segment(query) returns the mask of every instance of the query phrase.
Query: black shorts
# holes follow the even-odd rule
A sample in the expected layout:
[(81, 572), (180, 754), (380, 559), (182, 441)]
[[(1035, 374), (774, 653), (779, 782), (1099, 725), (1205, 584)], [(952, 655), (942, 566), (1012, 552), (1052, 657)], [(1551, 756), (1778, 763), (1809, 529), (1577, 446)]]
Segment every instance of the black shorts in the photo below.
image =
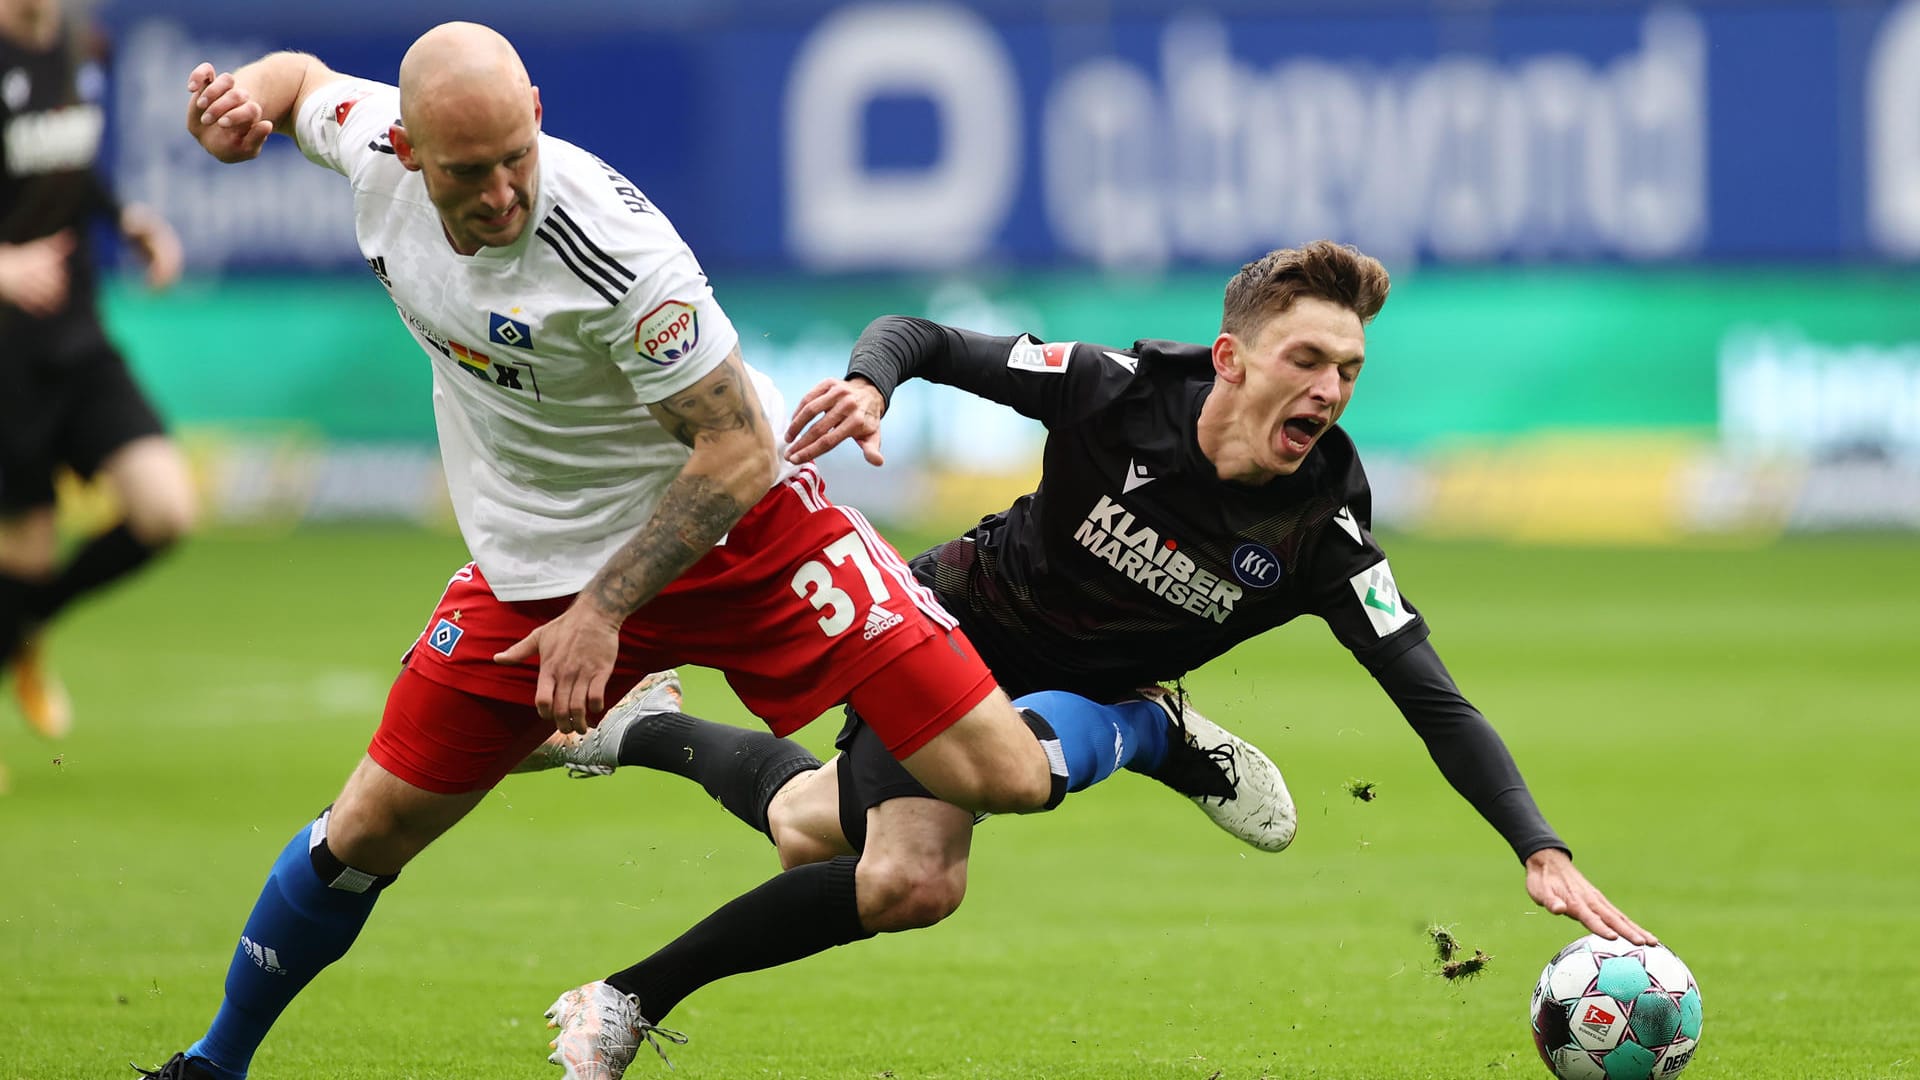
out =
[(49, 363), (37, 358), (15, 357), (0, 399), (0, 517), (54, 505), (54, 473), (64, 465), (83, 477), (91, 477), (112, 454), (138, 438), (165, 433), (164, 426), (119, 354), (104, 338), (84, 351)]
[(857, 851), (863, 849), (866, 836), (866, 813), (872, 807), (895, 798), (935, 798), (886, 748), (880, 737), (849, 707), (845, 710), (847, 719), (834, 743), (843, 755), (838, 766), (839, 811), (843, 833), (849, 844)]

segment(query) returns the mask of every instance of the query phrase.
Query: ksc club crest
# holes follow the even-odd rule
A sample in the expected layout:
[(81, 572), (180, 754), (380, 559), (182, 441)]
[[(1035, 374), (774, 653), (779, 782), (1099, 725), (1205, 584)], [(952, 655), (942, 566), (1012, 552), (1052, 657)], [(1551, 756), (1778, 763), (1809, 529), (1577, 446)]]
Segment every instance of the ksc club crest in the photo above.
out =
[(1276, 585), (1282, 576), (1282, 565), (1273, 552), (1264, 546), (1253, 542), (1244, 542), (1237, 547), (1232, 556), (1232, 572), (1242, 583), (1254, 588), (1265, 589)]
[(677, 300), (670, 300), (661, 304), (639, 320), (635, 334), (635, 349), (638, 355), (660, 366), (670, 366), (690, 354), (697, 345), (699, 332), (697, 312), (693, 305)]

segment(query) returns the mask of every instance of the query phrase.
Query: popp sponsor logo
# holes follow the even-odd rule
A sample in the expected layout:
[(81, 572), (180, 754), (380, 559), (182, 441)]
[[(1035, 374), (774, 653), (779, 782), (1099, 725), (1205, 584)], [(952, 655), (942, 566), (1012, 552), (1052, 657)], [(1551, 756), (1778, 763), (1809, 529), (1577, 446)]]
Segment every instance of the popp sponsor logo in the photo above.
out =
[(690, 303), (669, 299), (641, 318), (636, 327), (634, 343), (637, 354), (660, 366), (670, 366), (690, 354), (697, 344), (699, 333), (697, 311)]

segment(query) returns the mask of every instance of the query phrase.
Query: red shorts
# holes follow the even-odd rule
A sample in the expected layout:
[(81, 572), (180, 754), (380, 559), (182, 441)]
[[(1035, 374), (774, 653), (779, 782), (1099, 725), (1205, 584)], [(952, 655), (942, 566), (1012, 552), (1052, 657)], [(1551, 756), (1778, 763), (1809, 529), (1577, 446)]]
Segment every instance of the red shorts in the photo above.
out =
[[(616, 701), (648, 672), (690, 663), (719, 669), (743, 703), (779, 735), (789, 734), (850, 697), (897, 758), (918, 750), (992, 692), (994, 680), (953, 619), (858, 511), (829, 503), (817, 472), (807, 467), (762, 498), (715, 548), (626, 621), (605, 700)], [(533, 709), (538, 668), (495, 664), (493, 657), (566, 609), (572, 597), (508, 603), (494, 597), (478, 566), (470, 564), (456, 573), (405, 662), (409, 674), (484, 700), (463, 708), (402, 675), (368, 752), (378, 764), (418, 787), (449, 793), (489, 787), (553, 730)]]

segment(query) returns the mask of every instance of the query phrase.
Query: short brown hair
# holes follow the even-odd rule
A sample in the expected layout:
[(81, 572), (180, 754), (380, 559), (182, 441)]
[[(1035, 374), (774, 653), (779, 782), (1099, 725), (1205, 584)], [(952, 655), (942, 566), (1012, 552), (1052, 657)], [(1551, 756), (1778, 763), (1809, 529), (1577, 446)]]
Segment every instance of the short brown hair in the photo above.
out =
[(1278, 249), (1244, 266), (1226, 285), (1221, 331), (1245, 337), (1256, 333), (1268, 320), (1285, 312), (1301, 297), (1319, 298), (1352, 310), (1364, 325), (1371, 321), (1385, 303), (1390, 285), (1389, 276), (1382, 263), (1350, 246), (1319, 239), (1296, 249)]

